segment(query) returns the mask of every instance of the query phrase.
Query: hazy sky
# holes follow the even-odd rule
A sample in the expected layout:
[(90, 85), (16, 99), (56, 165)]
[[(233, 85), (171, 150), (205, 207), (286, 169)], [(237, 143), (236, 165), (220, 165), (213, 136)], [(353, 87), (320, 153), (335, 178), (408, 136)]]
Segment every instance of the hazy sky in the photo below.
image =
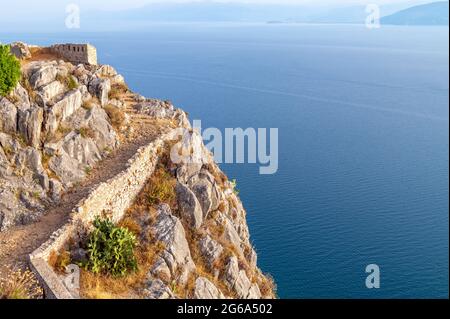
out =
[[(121, 0), (71, 0), (73, 1), (49, 0), (32, 1), (26, 0), (17, 0), (13, 1), (9, 1), (7, 6), (2, 8), (2, 11), (9, 12), (16, 12), (19, 10), (25, 13), (29, 12), (30, 13), (36, 10), (40, 11), (62, 7), (70, 3), (78, 4), (80, 7), (87, 10), (96, 9), (117, 10), (142, 6), (147, 4), (156, 3), (171, 3), (194, 2), (216, 2), (229, 3), (274, 4), (278, 4), (282, 3), (287, 4), (295, 4), (313, 6), (323, 5), (342, 6), (346, 6), (358, 4), (366, 4), (370, 3), (381, 4), (390, 4), (408, 2), (412, 2), (407, 0), (129, 0), (125, 1)], [(417, 2), (425, 2), (423, 1), (414, 1)]]
[(407, 3), (406, 7), (410, 5), (420, 4), (435, 1), (433, 0), (41, 0), (37, 1), (21, 0), (8, 1), (8, 5), (1, 8), (0, 28), (0, 32), (9, 32), (12, 30), (27, 30), (31, 32), (45, 28), (49, 28), (53, 30), (64, 25), (64, 20), (67, 15), (66, 10), (67, 5), (72, 4), (78, 5), (82, 17), (90, 16), (95, 18), (90, 20), (95, 24), (96, 11), (117, 11), (128, 9), (136, 8), (155, 3), (188, 3), (197, 2), (210, 3), (215, 2), (224, 3), (247, 4), (278, 4), (301, 5), (307, 8), (309, 7), (313, 10), (318, 7), (323, 7), (327, 10), (332, 7), (350, 7), (355, 5), (364, 6), (368, 4), (389, 5)]

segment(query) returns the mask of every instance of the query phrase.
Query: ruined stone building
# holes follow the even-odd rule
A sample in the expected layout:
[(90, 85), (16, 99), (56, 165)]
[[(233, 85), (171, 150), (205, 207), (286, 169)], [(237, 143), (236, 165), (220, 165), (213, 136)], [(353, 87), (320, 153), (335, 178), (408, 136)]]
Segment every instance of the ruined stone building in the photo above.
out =
[(70, 62), (75, 64), (80, 63), (95, 65), (97, 65), (97, 52), (95, 47), (89, 44), (57, 44), (50, 47), (54, 52), (58, 54), (62, 57)]

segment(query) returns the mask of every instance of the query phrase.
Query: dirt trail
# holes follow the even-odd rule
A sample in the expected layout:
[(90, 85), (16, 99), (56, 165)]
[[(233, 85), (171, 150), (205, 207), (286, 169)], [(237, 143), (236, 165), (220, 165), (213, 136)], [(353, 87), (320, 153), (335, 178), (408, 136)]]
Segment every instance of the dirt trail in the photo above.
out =
[[(140, 147), (151, 142), (161, 133), (160, 128), (156, 122), (149, 118), (145, 121), (131, 117), (131, 123), (134, 133), (130, 134), (130, 137), (121, 141), (121, 145), (96, 165), (86, 179), (71, 190), (64, 194), (59, 202), (46, 208), (46, 214), (39, 221), (32, 224), (22, 226), (18, 226), (4, 232), (0, 232), (0, 275), (6, 266), (21, 266), (26, 263), (28, 255), (46, 241), (54, 231), (61, 227), (68, 219), (71, 212), (81, 199), (87, 196), (90, 190), (97, 185), (111, 178), (126, 168), (128, 159), (132, 157)], [(129, 94), (125, 99), (126, 105), (126, 113), (132, 110), (132, 103), (134, 103)]]

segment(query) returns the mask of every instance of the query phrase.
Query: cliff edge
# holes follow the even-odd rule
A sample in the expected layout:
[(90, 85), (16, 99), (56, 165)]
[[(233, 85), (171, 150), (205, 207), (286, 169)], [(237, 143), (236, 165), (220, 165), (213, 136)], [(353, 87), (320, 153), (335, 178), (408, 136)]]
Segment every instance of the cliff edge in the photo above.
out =
[[(251, 243), (245, 211), (233, 185), (216, 164), (212, 155), (206, 148), (199, 133), (193, 130), (185, 113), (168, 102), (145, 98), (129, 90), (123, 77), (112, 66), (77, 63), (51, 49), (15, 43), (12, 52), (21, 60), (22, 78), (11, 94), (0, 98), (0, 246), (0, 265), (25, 264), (29, 260), (48, 297), (59, 297), (52, 287), (60, 285), (67, 295), (76, 298), (275, 298), (275, 284), (257, 267), (257, 255)], [(96, 217), (109, 218), (118, 226), (128, 229), (137, 239), (136, 253), (138, 268), (133, 274), (120, 278), (90, 272), (86, 267), (81, 270), (80, 285), (74, 290), (64, 286), (65, 267), (69, 264), (83, 264), (89, 257), (88, 237)], [(174, 162), (171, 153), (184, 154), (186, 161)]]

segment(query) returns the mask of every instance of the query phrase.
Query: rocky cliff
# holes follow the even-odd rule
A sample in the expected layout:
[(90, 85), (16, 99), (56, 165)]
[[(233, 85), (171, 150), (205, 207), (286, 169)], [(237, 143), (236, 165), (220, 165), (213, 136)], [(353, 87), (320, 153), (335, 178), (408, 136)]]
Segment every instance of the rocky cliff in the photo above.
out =
[[(275, 296), (274, 283), (257, 268), (257, 255), (250, 241), (245, 209), (234, 190), (234, 186), (221, 171), (204, 145), (200, 135), (191, 128), (185, 112), (174, 107), (170, 102), (148, 99), (132, 92), (128, 89), (122, 76), (111, 66), (75, 65), (49, 53), (41, 47), (16, 46), (16, 55), (22, 58), (22, 79), (11, 94), (0, 99), (0, 232), (13, 232), (17, 225), (37, 225), (29, 231), (38, 232), (47, 214), (69, 215), (73, 209), (74, 220), (88, 222), (96, 210), (116, 212), (117, 222), (137, 234), (146, 261), (143, 265), (145, 276), (119, 294), (111, 291), (110, 296), (117, 297), (174, 298), (271, 298)], [(83, 259), (86, 254), (82, 229), (73, 230), (73, 224), (70, 241), (58, 242), (58, 252), (67, 251), (72, 261)], [(100, 282), (86, 272), (82, 278), (81, 297), (99, 297), (92, 293), (92, 280)], [(169, 155), (176, 145), (178, 154), (187, 154), (189, 160), (174, 164)], [(178, 129), (182, 129), (174, 140), (155, 141)], [(81, 206), (69, 199), (72, 192), (80, 192)], [(12, 250), (21, 248), (21, 243), (15, 243)], [(133, 167), (140, 169), (142, 173), (136, 173)], [(47, 253), (46, 263), (51, 259)]]

